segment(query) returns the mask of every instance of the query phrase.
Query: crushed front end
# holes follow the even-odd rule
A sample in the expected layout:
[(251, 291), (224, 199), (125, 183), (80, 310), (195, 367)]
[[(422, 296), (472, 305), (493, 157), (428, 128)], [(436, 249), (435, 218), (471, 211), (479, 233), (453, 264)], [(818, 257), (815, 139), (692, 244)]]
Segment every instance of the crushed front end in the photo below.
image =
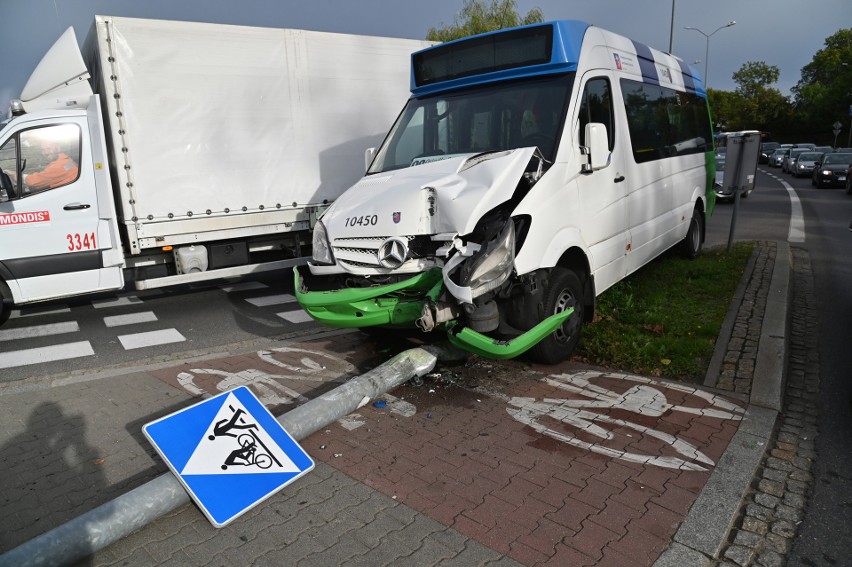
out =
[(513, 262), (532, 220), (526, 216), (512, 216), (512, 211), (543, 174), (546, 162), (535, 147), (515, 150), (483, 153), (439, 160), (377, 176), (367, 176), (331, 206), (316, 227), (313, 240), (314, 258), (307, 268), (294, 269), (294, 285), (298, 301), (312, 317), (327, 325), (344, 328), (377, 326), (446, 331), (451, 342), (458, 347), (491, 358), (511, 358), (523, 353), (564, 324), (574, 311), (570, 307), (540, 319), (528, 316), (529, 307), (542, 288), (536, 274), (518, 275)]

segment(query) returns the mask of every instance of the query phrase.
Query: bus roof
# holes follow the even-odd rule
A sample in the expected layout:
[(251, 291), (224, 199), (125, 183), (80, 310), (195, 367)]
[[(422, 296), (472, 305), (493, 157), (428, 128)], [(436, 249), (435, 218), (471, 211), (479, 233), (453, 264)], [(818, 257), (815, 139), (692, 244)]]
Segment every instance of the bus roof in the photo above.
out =
[(580, 62), (581, 49), (590, 29), (595, 30), (597, 37), (591, 40), (592, 44), (604, 48), (607, 59), (596, 59), (595, 64), (623, 73), (635, 75), (638, 80), (667, 86), (706, 96), (703, 83), (693, 68), (678, 58), (622, 36), (577, 20), (561, 20), (494, 31), (437, 45), (412, 54), (411, 93), (416, 96), (510, 79), (576, 71)]

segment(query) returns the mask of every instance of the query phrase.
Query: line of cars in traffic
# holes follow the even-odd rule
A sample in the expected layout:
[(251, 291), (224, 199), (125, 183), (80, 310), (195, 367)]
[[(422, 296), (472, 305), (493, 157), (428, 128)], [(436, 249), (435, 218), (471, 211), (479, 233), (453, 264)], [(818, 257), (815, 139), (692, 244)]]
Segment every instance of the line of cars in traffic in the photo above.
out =
[(812, 185), (818, 188), (827, 187), (845, 187), (847, 193), (852, 194), (852, 147), (845, 147), (817, 146), (809, 143), (787, 144), (781, 144), (773, 142), (764, 142), (761, 146), (759, 159), (760, 163), (765, 163), (770, 167), (778, 167), (783, 172), (798, 177), (810, 176)]

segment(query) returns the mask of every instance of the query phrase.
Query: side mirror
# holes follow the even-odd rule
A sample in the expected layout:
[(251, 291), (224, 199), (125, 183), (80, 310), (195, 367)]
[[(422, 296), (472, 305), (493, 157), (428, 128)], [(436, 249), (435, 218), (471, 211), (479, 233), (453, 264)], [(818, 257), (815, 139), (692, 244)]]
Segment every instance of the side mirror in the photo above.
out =
[(609, 163), (609, 157), (608, 140), (606, 126), (601, 123), (589, 123), (585, 125), (584, 140), (585, 144), (584, 149), (588, 161), (583, 166), (583, 172), (587, 172), (596, 171), (605, 168)]
[(377, 152), (377, 148), (372, 147), (365, 150), (365, 171), (368, 170)]

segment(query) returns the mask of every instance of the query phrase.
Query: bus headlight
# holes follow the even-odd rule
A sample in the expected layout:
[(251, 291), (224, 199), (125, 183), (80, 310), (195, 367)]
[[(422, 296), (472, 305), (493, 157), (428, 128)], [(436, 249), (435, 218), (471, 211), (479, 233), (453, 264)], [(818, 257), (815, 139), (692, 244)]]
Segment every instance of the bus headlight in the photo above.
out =
[(510, 276), (514, 264), (515, 238), (514, 223), (510, 220), (494, 240), (487, 243), (476, 257), (470, 260), (470, 265), (466, 267), (464, 280), (471, 289), (471, 297), (478, 297), (501, 286)]
[(320, 220), (315, 226), (313, 231), (312, 246), (312, 253), (314, 262), (318, 264), (334, 265), (334, 258), (325, 227)]

